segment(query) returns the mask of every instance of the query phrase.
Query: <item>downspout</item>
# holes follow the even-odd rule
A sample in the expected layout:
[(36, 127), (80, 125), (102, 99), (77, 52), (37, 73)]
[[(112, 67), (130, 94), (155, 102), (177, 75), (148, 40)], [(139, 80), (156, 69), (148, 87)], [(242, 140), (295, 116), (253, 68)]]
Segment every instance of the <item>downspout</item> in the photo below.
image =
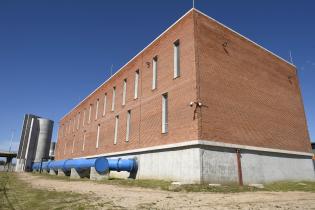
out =
[(236, 149), (237, 163), (238, 171), (238, 175), (239, 185), (242, 186), (243, 186), (243, 180), (242, 173), (241, 158), (241, 153), (240, 149)]

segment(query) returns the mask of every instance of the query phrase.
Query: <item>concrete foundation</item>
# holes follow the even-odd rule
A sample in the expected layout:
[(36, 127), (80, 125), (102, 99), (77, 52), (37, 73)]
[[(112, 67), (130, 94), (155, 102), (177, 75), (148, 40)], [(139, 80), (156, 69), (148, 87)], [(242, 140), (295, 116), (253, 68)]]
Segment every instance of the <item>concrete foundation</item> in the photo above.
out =
[(238, 171), (237, 160), (236, 156), (235, 149), (223, 148), (217, 148), (204, 148), (200, 149), (201, 166), (200, 171), (200, 182), (211, 183), (238, 183)]
[(63, 170), (59, 169), (58, 170), (58, 176), (69, 176), (69, 174), (64, 172)]
[[(138, 162), (138, 170), (136, 174), (136, 179), (160, 179), (174, 181), (178, 181), (184, 183), (239, 183), (237, 157), (235, 148), (231, 148), (211, 146), (201, 146), (197, 148), (177, 148), (160, 151), (138, 153), (136, 154), (107, 156), (107, 158), (137, 158)], [(282, 154), (274, 152), (256, 151), (246, 150), (241, 150), (241, 164), (242, 176), (244, 184), (273, 182), (277, 181), (292, 180), (296, 181), (309, 180), (315, 181), (315, 172), (312, 160), (310, 156), (289, 154)], [(110, 177), (125, 178), (131, 177), (128, 172), (120, 172), (110, 171)]]
[(278, 181), (284, 180), (293, 181), (298, 181), (302, 180), (309, 181), (315, 181), (314, 169), (311, 157), (300, 156), (296, 155), (280, 154), (275, 154), (263, 152), (244, 151), (242, 154), (242, 167), (244, 183), (246, 184), (251, 183), (262, 183)]
[(77, 171), (76, 169), (72, 168), (71, 171), (70, 175), (70, 179), (77, 179), (89, 177), (90, 173), (90, 170)]
[(107, 179), (109, 178), (109, 173), (104, 174), (100, 174), (96, 171), (94, 167), (91, 167), (90, 172), (90, 180), (98, 180), (96, 181)]
[(45, 170), (42, 170), (42, 173), (45, 174), (49, 174), (49, 171)]
[(49, 173), (51, 175), (57, 175), (57, 171), (53, 170), (50, 170)]

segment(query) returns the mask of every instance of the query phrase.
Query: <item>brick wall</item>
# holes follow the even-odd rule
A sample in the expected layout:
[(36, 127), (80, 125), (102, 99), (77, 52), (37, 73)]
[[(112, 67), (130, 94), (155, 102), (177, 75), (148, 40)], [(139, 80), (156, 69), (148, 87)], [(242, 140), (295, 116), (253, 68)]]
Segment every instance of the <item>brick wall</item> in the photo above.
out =
[(206, 106), (201, 108), (200, 135), (201, 139), (237, 144), (280, 149), (306, 152), (310, 152), (310, 144), (298, 80), (295, 67), (287, 63), (216, 22), (199, 13), (195, 13), (196, 33), (196, 43), (198, 78), (200, 100)]
[[(190, 12), (153, 43), (137, 56), (107, 82), (104, 84), (61, 120), (56, 151), (56, 159), (70, 158), (140, 148), (197, 139), (197, 121), (193, 120), (194, 109), (189, 106), (190, 101), (196, 101), (196, 82), (193, 30), (193, 14)], [(161, 123), (162, 115), (162, 94), (168, 91), (169, 116), (168, 114), (169, 132), (163, 135)], [(181, 76), (173, 80), (173, 43), (179, 39), (180, 41), (180, 58)], [(152, 91), (152, 58), (158, 56), (157, 88)], [(126, 119), (128, 110), (131, 110), (131, 125), (129, 142), (125, 142), (126, 136)], [(138, 68), (140, 73), (138, 99), (134, 99), (134, 85), (135, 73)], [(116, 145), (114, 143), (114, 138), (115, 116), (119, 115), (118, 141)], [(73, 132), (73, 123), (69, 132), (67, 123), (74, 118), (77, 125), (77, 117), (80, 112), (80, 116), (79, 129), (75, 128)], [(122, 107), (122, 102), (123, 82), (127, 78), (127, 84), (126, 105)], [(112, 96), (112, 90), (115, 85), (116, 89), (115, 111), (111, 112)], [(96, 149), (97, 127), (98, 123), (101, 127), (100, 132), (99, 147)], [(107, 103), (105, 116), (102, 116), (104, 103), (103, 104), (104, 93), (107, 93)], [(99, 98), (99, 108), (98, 119), (95, 121), (96, 102)], [(88, 125), (88, 114), (90, 103), (92, 106), (91, 123)], [(86, 109), (86, 114), (85, 125), (83, 128), (83, 110)], [(86, 134), (84, 152), (82, 149), (84, 132)], [(72, 145), (74, 145), (73, 150), (72, 154)]]
[[(295, 67), (285, 62), (235, 33), (196, 11), (192, 10), (184, 16), (144, 50), (134, 58), (107, 82), (101, 86), (61, 120), (56, 149), (56, 159), (60, 159), (108, 153), (174, 143), (198, 139), (253, 146), (306, 152), (310, 152), (310, 144), (297, 76)], [(162, 95), (168, 91), (169, 115), (169, 130), (168, 134), (162, 134)], [(181, 74), (179, 78), (173, 79), (173, 43), (180, 39), (180, 62)], [(157, 89), (152, 90), (152, 58), (158, 55)], [(128, 110), (131, 110), (131, 125), (129, 142), (125, 142), (126, 134), (126, 119)], [(134, 85), (135, 73), (138, 68), (140, 73), (138, 99), (134, 99)], [(194, 107), (189, 106), (190, 102), (200, 100), (204, 106), (197, 109), (196, 119), (194, 119)], [(115, 115), (119, 115), (118, 142), (114, 144)], [(126, 105), (122, 106), (123, 79), (127, 79)], [(111, 112), (112, 96), (112, 90), (115, 85), (116, 89), (115, 111)], [(97, 125), (100, 125), (99, 147), (96, 148)], [(103, 117), (104, 97), (107, 93), (106, 113)], [(98, 119), (95, 120), (96, 102), (99, 98)], [(91, 122), (88, 123), (89, 104), (92, 104)], [(83, 127), (83, 113), (86, 109), (85, 124)], [(77, 130), (77, 117), (80, 112), (79, 127)], [(75, 120), (75, 130), (72, 123), (69, 128), (69, 122)], [(82, 149), (84, 134), (85, 138), (84, 150)]]

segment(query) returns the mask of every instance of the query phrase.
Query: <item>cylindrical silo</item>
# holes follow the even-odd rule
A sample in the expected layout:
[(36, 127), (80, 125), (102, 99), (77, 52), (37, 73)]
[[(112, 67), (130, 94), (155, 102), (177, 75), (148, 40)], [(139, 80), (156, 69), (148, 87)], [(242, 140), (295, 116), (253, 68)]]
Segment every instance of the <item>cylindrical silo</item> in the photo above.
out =
[(50, 147), (49, 153), (49, 157), (54, 157), (55, 152), (55, 148), (56, 142), (51, 142)]
[(53, 127), (53, 121), (49, 120), (50, 119), (38, 118), (38, 128), (39, 130), (38, 135), (38, 139), (36, 153), (34, 162), (41, 162), (43, 158), (48, 159), (49, 157), (49, 153), (51, 140)]

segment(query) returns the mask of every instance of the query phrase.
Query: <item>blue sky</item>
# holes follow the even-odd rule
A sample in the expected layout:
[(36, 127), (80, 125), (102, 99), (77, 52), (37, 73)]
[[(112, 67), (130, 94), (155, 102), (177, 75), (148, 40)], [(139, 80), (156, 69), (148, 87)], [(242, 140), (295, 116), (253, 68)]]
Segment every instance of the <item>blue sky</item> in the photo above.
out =
[[(53, 139), (56, 140), (58, 123), (59, 119), (109, 77), (111, 64), (116, 71), (192, 7), (192, 0), (159, 0), (155, 1), (141, 0), (128, 1), (124, 0), (84, 0), (37, 0), (0, 0), (0, 141), (0, 149), (8, 150), (12, 130), (15, 130), (14, 149), (18, 146), (23, 117), (25, 113), (32, 113), (55, 120)], [(303, 97), (311, 139), (315, 140), (315, 41), (315, 1), (303, 0), (240, 0), (236, 1), (218, 0), (196, 0), (196, 8), (244, 35), (285, 59), (289, 60), (289, 50), (292, 51), (294, 63), (298, 68)]]

